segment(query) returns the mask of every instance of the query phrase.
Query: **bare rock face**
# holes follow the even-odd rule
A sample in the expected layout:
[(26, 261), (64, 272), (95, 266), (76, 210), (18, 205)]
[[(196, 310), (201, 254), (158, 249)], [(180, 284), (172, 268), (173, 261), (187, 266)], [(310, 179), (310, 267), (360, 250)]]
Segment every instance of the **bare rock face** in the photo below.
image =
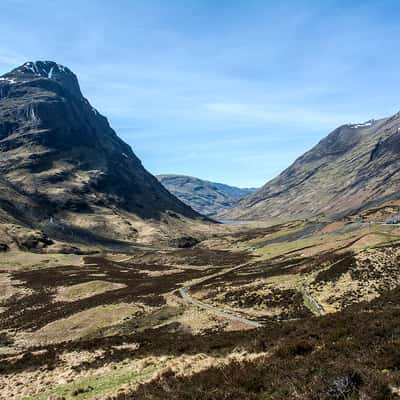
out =
[(48, 246), (53, 244), (54, 242), (50, 239), (43, 232), (37, 231), (33, 231), (15, 238), (19, 248), (23, 250), (32, 251), (40, 251), (44, 248)]
[(400, 113), (389, 118), (369, 121), (361, 124), (344, 125), (336, 129), (312, 149), (297, 160), (277, 177), (224, 214), (223, 218), (255, 219), (260, 218), (273, 218), (292, 219), (316, 216), (342, 216), (364, 209), (382, 204), (387, 201), (400, 198)]
[(5, 190), (0, 193), (0, 221), (10, 219), (47, 230), (56, 231), (61, 234), (71, 229), (78, 235), (80, 229), (88, 233), (114, 231), (114, 237), (123, 225), (126, 239), (135, 238), (135, 228), (131, 226), (132, 217), (158, 221), (165, 212), (173, 212), (188, 218), (201, 218), (197, 213), (169, 193), (143, 166), (130, 147), (119, 138), (110, 126), (106, 118), (99, 114), (82, 95), (77, 78), (69, 69), (54, 62), (39, 61), (27, 63), (0, 77), (0, 188)]

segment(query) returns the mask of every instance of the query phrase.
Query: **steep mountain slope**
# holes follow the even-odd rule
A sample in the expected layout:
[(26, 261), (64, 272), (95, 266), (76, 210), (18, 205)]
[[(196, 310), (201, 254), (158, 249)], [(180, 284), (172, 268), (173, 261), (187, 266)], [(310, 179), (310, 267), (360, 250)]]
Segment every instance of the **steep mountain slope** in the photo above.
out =
[(130, 147), (119, 138), (110, 126), (106, 118), (99, 114), (82, 95), (77, 78), (69, 69), (54, 62), (39, 61), (27, 63), (0, 77), (0, 185), (6, 189), (0, 192), (0, 216), (2, 220), (16, 221), (57, 234), (69, 232), (74, 235), (84, 234), (110, 238), (131, 240), (137, 236), (138, 230), (135, 224), (145, 220), (161, 220), (166, 214), (193, 218), (201, 218), (197, 213), (173, 196), (145, 169)]
[(224, 214), (224, 218), (237, 218), (250, 219), (278, 217), (284, 219), (291, 219), (322, 215), (328, 216), (343, 215), (369, 207), (381, 204), (388, 200), (400, 198), (400, 112), (390, 118), (369, 121), (362, 124), (344, 125), (336, 129), (313, 148), (295, 161), (291, 166), (256, 192), (243, 200), (236, 206)]
[(162, 184), (173, 194), (185, 203), (200, 213), (206, 215), (210, 215), (218, 213), (232, 206), (244, 197), (255, 191), (257, 189), (241, 188), (234, 187), (224, 184), (211, 182), (188, 176), (168, 174), (170, 175), (158, 175), (157, 177)]

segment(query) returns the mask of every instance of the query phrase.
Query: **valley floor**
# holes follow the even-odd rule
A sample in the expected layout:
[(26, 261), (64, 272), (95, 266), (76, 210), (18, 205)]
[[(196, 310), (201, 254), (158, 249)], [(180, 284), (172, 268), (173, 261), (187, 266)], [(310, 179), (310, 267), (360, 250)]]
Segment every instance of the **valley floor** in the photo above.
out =
[(258, 224), (211, 228), (207, 239), (191, 249), (137, 247), (128, 254), (105, 252), (88, 256), (57, 254), (35, 254), (13, 250), (0, 256), (0, 399), (60, 400), (83, 399), (384, 399), (397, 398), (400, 391), (400, 264), (400, 227), (366, 222), (295, 221), (278, 225)]

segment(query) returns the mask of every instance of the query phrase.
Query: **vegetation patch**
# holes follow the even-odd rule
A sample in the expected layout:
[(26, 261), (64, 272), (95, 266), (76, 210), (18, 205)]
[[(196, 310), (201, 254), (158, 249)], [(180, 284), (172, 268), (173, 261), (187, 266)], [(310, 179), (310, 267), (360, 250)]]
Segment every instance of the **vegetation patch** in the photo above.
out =
[(94, 295), (125, 287), (127, 286), (121, 283), (116, 283), (98, 280), (87, 282), (66, 287), (60, 288), (55, 298), (56, 301), (74, 301), (90, 297)]
[(251, 255), (245, 252), (233, 252), (221, 250), (214, 250), (203, 248), (193, 248), (189, 249), (184, 249), (171, 253), (172, 256), (178, 259), (180, 263), (184, 262), (189, 265), (198, 266), (233, 266), (245, 263), (251, 259)]
[(263, 287), (257, 288), (246, 287), (241, 289), (232, 289), (225, 292), (221, 300), (221, 304), (227, 304), (240, 309), (255, 309), (259, 310), (267, 315), (274, 314), (281, 319), (303, 318), (312, 315), (305, 306), (303, 301), (303, 297), (301, 293), (293, 289), (288, 289), (284, 290), (272, 287)]
[(43, 344), (68, 340), (75, 340), (83, 337), (96, 336), (101, 332), (101, 329), (112, 326), (126, 318), (135, 315), (141, 308), (131, 304), (114, 304), (116, 305), (99, 306), (92, 309), (86, 310), (73, 315), (65, 319), (61, 319), (50, 323), (32, 334), (30, 338), (32, 343)]
[[(0, 353), (0, 391), (10, 398), (21, 398), (33, 394), (35, 400), (53, 399), (210, 400), (247, 399), (352, 400), (395, 399), (400, 383), (400, 327), (399, 248), (386, 246), (356, 254), (328, 251), (322, 254), (308, 255), (296, 251), (268, 259), (251, 259), (249, 254), (199, 248), (159, 251), (137, 251), (132, 257), (113, 255), (114, 262), (99, 256), (86, 258), (86, 264), (81, 266), (44, 264), (27, 270), (17, 269), (7, 272), (9, 279), (27, 292), (18, 298), (10, 297), (0, 323), (5, 333), (0, 339), (9, 351)], [(177, 295), (177, 288), (195, 283), (190, 293), (221, 309), (264, 322), (261, 328), (246, 331), (230, 325), (226, 320), (187, 304)], [(342, 311), (321, 317), (313, 317), (305, 307), (301, 292), (304, 287), (323, 307), (331, 295), (334, 308)], [(223, 275), (222, 273), (245, 259), (250, 263)], [(311, 238), (317, 246), (324, 238)], [(348, 256), (349, 263), (341, 263)]]
[[(396, 289), (372, 303), (349, 307), (346, 311), (332, 315), (262, 328), (256, 331), (246, 333), (246, 345), (243, 338), (237, 337), (242, 346), (275, 349), (272, 353), (251, 361), (235, 361), (223, 366), (215, 366), (188, 377), (170, 376), (158, 377), (149, 383), (140, 386), (130, 397), (140, 400), (171, 399), (177, 400), (190, 399), (196, 400), (257, 399), (287, 399), (291, 398), (304, 399), (385, 399), (389, 400), (398, 398), (395, 388), (400, 386), (399, 324), (400, 320), (400, 289)], [(233, 336), (225, 334), (224, 339), (220, 336), (216, 337), (214, 343), (218, 342), (220, 347), (232, 345)]]
[(24, 288), (20, 285), (21, 282), (12, 280), (10, 274), (0, 272), (0, 306), (6, 306), (9, 301), (12, 301), (12, 299), (17, 299), (22, 297), (25, 295), (29, 294), (29, 289)]
[(344, 254), (337, 254), (332, 257), (332, 256), (325, 261), (333, 261), (332, 265), (317, 274), (314, 280), (315, 283), (321, 282), (323, 283), (330, 282), (334, 282), (338, 280), (343, 274), (356, 268), (356, 259), (353, 252), (348, 252)]
[(100, 374), (92, 376), (81, 378), (76, 381), (66, 385), (61, 385), (50, 390), (37, 395), (26, 397), (25, 400), (45, 400), (52, 399), (79, 400), (91, 399), (102, 394), (102, 396), (115, 392), (122, 386), (127, 385), (132, 388), (134, 388), (136, 384), (150, 378), (157, 368), (155, 365), (151, 365), (140, 371), (127, 367), (104, 374)]
[(370, 301), (380, 295), (399, 286), (400, 282), (399, 268), (400, 252), (396, 246), (391, 245), (386, 247), (370, 248), (356, 254), (348, 253), (331, 266), (318, 273), (314, 281), (310, 283), (309, 288), (312, 295), (323, 305), (325, 310), (329, 312), (337, 311), (357, 302), (366, 301)]
[[(100, 257), (86, 257), (87, 264), (79, 268), (71, 266), (62, 266), (51, 268), (44, 268), (27, 271), (17, 271), (12, 273), (12, 279), (20, 281), (22, 286), (30, 290), (31, 294), (8, 302), (6, 311), (2, 313), (2, 319), (0, 319), (0, 329), (16, 329), (21, 330), (28, 329), (37, 330), (54, 321), (67, 318), (74, 314), (103, 305), (108, 305), (124, 303), (133, 304), (143, 304), (150, 307), (159, 307), (165, 304), (164, 295), (177, 289), (185, 282), (210, 274), (213, 271), (207, 270), (186, 269), (174, 274), (160, 274), (149, 276), (145, 271), (161, 272), (166, 270), (165, 266), (156, 264), (118, 263), (113, 262)], [(99, 279), (100, 275), (104, 281), (117, 285), (113, 290), (98, 293), (73, 301), (53, 301), (55, 295), (60, 288), (71, 287), (75, 289), (77, 285), (88, 284)]]

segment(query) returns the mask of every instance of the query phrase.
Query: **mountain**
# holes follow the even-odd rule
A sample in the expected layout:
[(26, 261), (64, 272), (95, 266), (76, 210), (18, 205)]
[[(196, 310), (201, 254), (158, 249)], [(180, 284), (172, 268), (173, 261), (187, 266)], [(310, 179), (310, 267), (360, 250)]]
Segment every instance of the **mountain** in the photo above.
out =
[(273, 218), (292, 219), (323, 215), (330, 217), (347, 215), (369, 207), (381, 205), (387, 201), (400, 198), (400, 112), (389, 118), (368, 121), (360, 124), (347, 124), (337, 128), (313, 148), (299, 158), (288, 168), (257, 191), (223, 214), (223, 218), (255, 219), (260, 218)]
[(238, 201), (256, 190), (252, 188), (239, 188), (219, 183), (216, 183), (189, 176), (168, 174), (170, 175), (158, 175), (157, 178), (170, 192), (195, 210), (204, 215), (212, 215), (221, 212), (237, 203)]
[(107, 121), (82, 95), (77, 77), (68, 68), (51, 61), (26, 62), (0, 78), (0, 223), (17, 223), (54, 234), (70, 234), (76, 236), (134, 240), (137, 236), (143, 221), (159, 221), (167, 217), (197, 219), (202, 217), (167, 191), (143, 166), (130, 147), (118, 137)]

